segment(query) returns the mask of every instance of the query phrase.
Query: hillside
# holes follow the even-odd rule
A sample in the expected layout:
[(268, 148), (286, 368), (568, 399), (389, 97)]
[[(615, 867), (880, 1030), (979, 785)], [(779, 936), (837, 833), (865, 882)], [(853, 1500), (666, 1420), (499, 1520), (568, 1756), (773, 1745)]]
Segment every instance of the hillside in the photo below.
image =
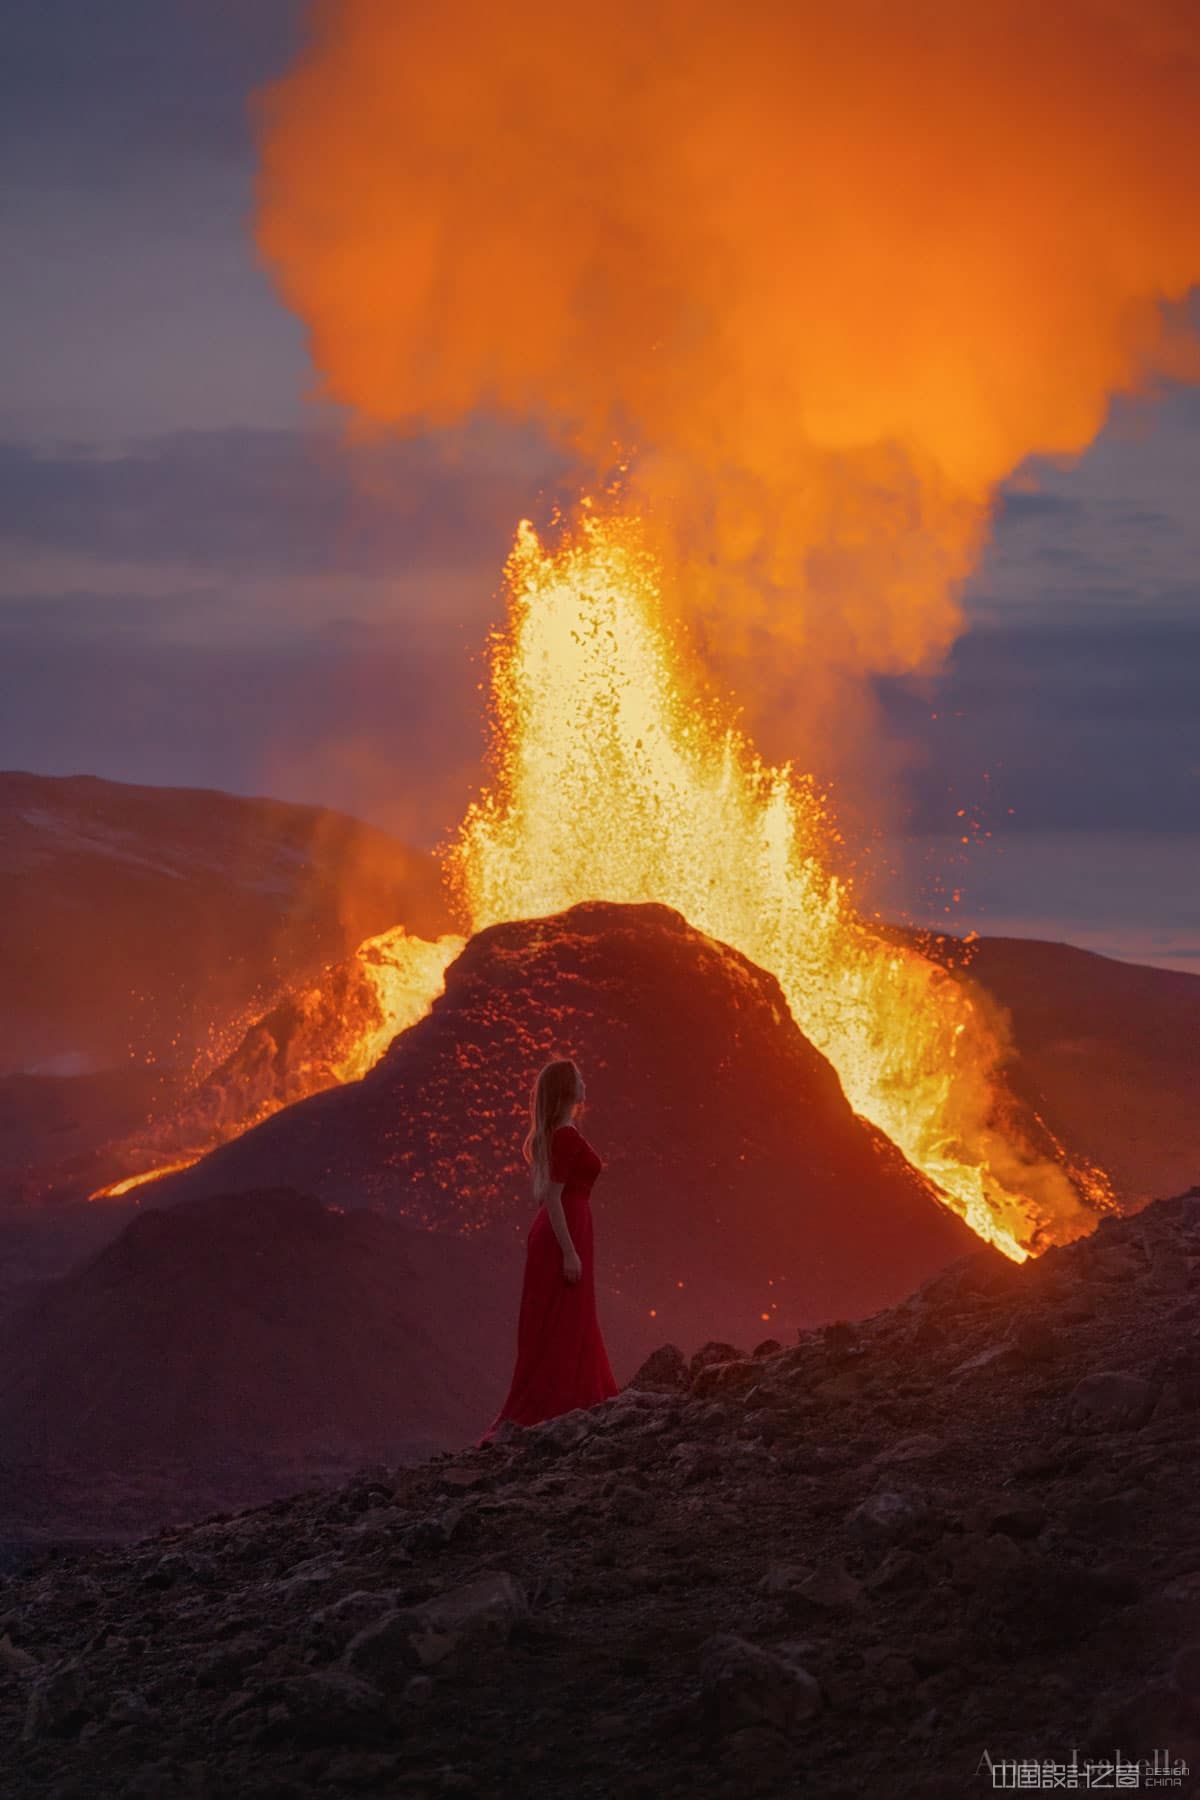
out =
[(1175, 1792), (1196, 1794), (1200, 1739), (1195, 1613), (1200, 1587), (1195, 1497), (1200, 1466), (1200, 1190), (1017, 1268), (977, 1251), (856, 1328), (835, 1324), (777, 1346), (663, 1346), (616, 1400), (412, 1468), (364, 1467), (348, 1485), (178, 1525), (130, 1547), (45, 1559), (0, 1585), (0, 1789), (15, 1800), (237, 1795), (239, 1800), (314, 1800), (326, 1794), (545, 1800), (770, 1800), (799, 1791), (830, 1800), (955, 1800), (992, 1789), (980, 1759), (1079, 1763), (1164, 1756), (1187, 1767)]
[[(188, 1156), (310, 1088), (316, 1066), (332, 1081), (344, 1050), (328, 1021), (352, 1023), (367, 994), (353, 951), (363, 938), (402, 924), (418, 936), (436, 937), (451, 926), (434, 860), (353, 819), (325, 810), (204, 790), (140, 787), (82, 776), (54, 778), (0, 772), (0, 899), (7, 924), (0, 962), (0, 1205), (81, 1199), (122, 1175)], [(1200, 1167), (1200, 1130), (1190, 1098), (1200, 1074), (1200, 977), (1133, 965), (1038, 940), (980, 939), (969, 951), (969, 974), (1011, 1013), (1015, 1056), (1008, 1076), (1013, 1093), (1044, 1119), (1070, 1156), (1085, 1156), (1107, 1169), (1126, 1208), (1187, 1185)], [(957, 938), (896, 930), (895, 934), (956, 966), (965, 955)]]
[(586, 1070), (589, 1103), (580, 1125), (607, 1164), (594, 1192), (598, 1279), (665, 1330), (690, 1338), (713, 1333), (754, 1336), (865, 1311), (899, 1297), (919, 1280), (978, 1242), (882, 1135), (851, 1113), (833, 1069), (796, 1028), (774, 978), (661, 905), (622, 906), (596, 902), (542, 919), (498, 925), (476, 935), (447, 970), (445, 991), (363, 1079), (295, 1104), (181, 1173), (140, 1189), (149, 1205), (202, 1194), (283, 1183), (345, 1206), (369, 1205), (445, 1232), (496, 1226), (523, 1238), (533, 1211), (519, 1146), (528, 1123), (528, 1089), (543, 1060), (568, 1053)]
[[(520, 1245), (494, 1234), (438, 1236), (367, 1211), (338, 1213), (302, 1192), (267, 1190), (206, 1198), (136, 1216), (118, 1237), (67, 1275), (43, 1285), (0, 1328), (0, 1531), (16, 1537), (35, 1530), (128, 1529), (194, 1506), (198, 1495), (223, 1494), (227, 1504), (286, 1490), (307, 1467), (351, 1469), (370, 1457), (423, 1455), (478, 1435), (503, 1401), (514, 1356), (522, 1261)], [(626, 1378), (655, 1339), (648, 1321), (632, 1318), (617, 1298), (603, 1296), (615, 1366)]]
[(1194, 1100), (1200, 1083), (1200, 976), (1121, 962), (1067, 945), (1024, 939), (982, 938), (974, 947), (969, 973), (1010, 1011), (1018, 1059), (1012, 1083), (1038, 1107), (1062, 1141), (1105, 1167), (1128, 1204), (1185, 1189), (1200, 1176), (1200, 1117)]
[(0, 910), (5, 922), (0, 960), (0, 1075), (42, 1072), (67, 1077), (139, 1061), (190, 1065), (196, 1056), (208, 1057), (232, 1026), (371, 934), (402, 922), (431, 936), (446, 927), (440, 882), (432, 860), (359, 821), (329, 810), (208, 790), (131, 785), (88, 776), (50, 777), (9, 770), (0, 774)]

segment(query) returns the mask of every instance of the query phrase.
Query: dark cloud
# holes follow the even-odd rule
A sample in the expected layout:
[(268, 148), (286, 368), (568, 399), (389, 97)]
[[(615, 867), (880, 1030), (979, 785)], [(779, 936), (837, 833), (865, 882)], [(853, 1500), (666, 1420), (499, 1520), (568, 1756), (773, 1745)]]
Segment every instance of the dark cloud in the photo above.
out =
[(1038, 522), (1047, 519), (1077, 518), (1082, 509), (1082, 504), (1076, 496), (1043, 490), (1009, 489), (1001, 495), (997, 514), (1002, 520), (1017, 523), (1027, 520)]
[(1200, 713), (1195, 704), (1195, 669), (1200, 666), (1200, 619), (1193, 604), (1192, 616), (1095, 618), (976, 630), (958, 641), (944, 674), (934, 682), (882, 681), (877, 687), (888, 731), (911, 747), (915, 832), (951, 831), (960, 806), (1008, 829), (1117, 829), (1194, 832), (1200, 829)]
[(297, 44), (304, 7), (296, 0), (7, 0), (0, 32), (0, 155), (5, 173), (3, 261), (6, 367), (0, 403), (0, 434), (38, 440), (70, 433), (114, 444), (133, 434), (189, 426), (292, 424), (299, 416), (308, 375), (299, 325), (279, 307), (245, 237), (255, 171), (249, 93), (285, 68)]
[(69, 640), (111, 639), (115, 643), (156, 632), (166, 620), (193, 615), (197, 605), (211, 601), (211, 590), (197, 590), (165, 596), (160, 593), (116, 596), (83, 591), (67, 591), (46, 595), (11, 594), (0, 597), (0, 643), (43, 643), (48, 646)]
[[(1200, 385), (1186, 385), (1171, 390), (1162, 404), (1162, 410), (1168, 414), (1172, 421), (1192, 430), (1200, 430)], [(1193, 331), (1200, 331), (1200, 291), (1194, 291), (1191, 297), (1190, 304)]]
[(479, 431), (440, 444), (424, 440), (349, 449), (332, 437), (286, 430), (231, 429), (174, 433), (138, 443), (123, 454), (100, 454), (77, 447), (47, 453), (22, 444), (0, 444), (0, 540), (12, 551), (69, 551), (120, 563), (191, 565), (203, 571), (288, 575), (400, 575), (409, 569), (489, 560), (499, 568), (516, 521), (560, 478), (560, 469), (533, 441), (511, 436), (488, 442)]

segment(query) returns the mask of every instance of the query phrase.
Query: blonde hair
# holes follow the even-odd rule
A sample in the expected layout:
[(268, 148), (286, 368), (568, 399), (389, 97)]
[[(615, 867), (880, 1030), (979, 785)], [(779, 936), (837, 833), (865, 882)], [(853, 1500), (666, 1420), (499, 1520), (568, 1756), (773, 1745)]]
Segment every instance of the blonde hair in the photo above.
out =
[(530, 1129), (522, 1145), (523, 1155), (531, 1167), (534, 1198), (540, 1202), (544, 1197), (550, 1181), (550, 1142), (555, 1127), (561, 1122), (567, 1109), (576, 1100), (579, 1071), (574, 1061), (566, 1059), (549, 1062), (540, 1071), (533, 1085), (530, 1100)]

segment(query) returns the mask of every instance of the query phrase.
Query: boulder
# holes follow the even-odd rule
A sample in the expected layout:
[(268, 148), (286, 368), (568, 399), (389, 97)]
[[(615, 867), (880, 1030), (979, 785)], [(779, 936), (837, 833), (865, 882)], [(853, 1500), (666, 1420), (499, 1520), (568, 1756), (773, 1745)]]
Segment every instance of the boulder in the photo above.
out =
[(734, 1633), (717, 1633), (701, 1646), (701, 1710), (708, 1721), (724, 1731), (765, 1724), (788, 1734), (821, 1711), (822, 1697), (818, 1681), (798, 1662), (778, 1652), (757, 1645)]
[(714, 1395), (743, 1394), (761, 1378), (761, 1368), (751, 1359), (738, 1359), (707, 1363), (698, 1370), (692, 1382), (691, 1391), (696, 1398), (707, 1398)]
[(1067, 1414), (1069, 1422), (1076, 1430), (1093, 1432), (1133, 1430), (1138, 1428), (1148, 1420), (1156, 1402), (1156, 1389), (1140, 1376), (1125, 1370), (1095, 1371), (1082, 1378), (1068, 1395)]
[(666, 1344), (653, 1351), (640, 1365), (629, 1385), (633, 1390), (672, 1393), (687, 1391), (690, 1379), (689, 1365), (676, 1345)]
[(731, 1344), (715, 1340), (704, 1343), (693, 1355), (688, 1366), (688, 1380), (693, 1383), (700, 1370), (713, 1363), (735, 1362), (744, 1360), (744, 1353)]
[(902, 1491), (884, 1488), (870, 1495), (849, 1514), (847, 1529), (851, 1537), (866, 1543), (886, 1543), (905, 1537), (929, 1518), (930, 1509), (923, 1495), (910, 1491)]

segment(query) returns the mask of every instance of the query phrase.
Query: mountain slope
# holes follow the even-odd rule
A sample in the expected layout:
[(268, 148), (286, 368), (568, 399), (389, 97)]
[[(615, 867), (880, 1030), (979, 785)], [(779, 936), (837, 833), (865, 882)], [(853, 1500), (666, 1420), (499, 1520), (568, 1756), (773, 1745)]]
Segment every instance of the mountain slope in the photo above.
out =
[(713, 1331), (743, 1335), (864, 1311), (885, 1302), (978, 1241), (881, 1135), (851, 1113), (832, 1068), (796, 1029), (774, 977), (692, 928), (672, 908), (595, 902), (543, 919), (498, 925), (476, 935), (447, 971), (445, 991), (428, 1016), (404, 1033), (363, 1080), (298, 1103), (183, 1172), (139, 1190), (149, 1205), (212, 1191), (286, 1182), (346, 1206), (371, 1205), (446, 1231), (498, 1224), (523, 1234), (534, 1211), (520, 1154), (531, 1082), (543, 1060), (569, 1053), (585, 1068), (589, 1099), (581, 1125), (607, 1164), (594, 1192), (599, 1277), (664, 1328), (692, 1337)]
[[(1194, 1522), (1200, 1463), (1200, 1194), (1158, 1205), (1019, 1269), (975, 1253), (858, 1328), (815, 1332), (760, 1358), (683, 1357), (666, 1346), (615, 1401), (409, 1468), (363, 1468), (348, 1486), (181, 1524), (135, 1545), (40, 1563), (0, 1587), (0, 1784), (6, 1796), (231, 1794), (250, 1800), (340, 1793), (543, 1800), (778, 1800), (798, 1792), (832, 1800), (959, 1800), (1078, 1759), (1076, 1786), (1123, 1787), (1151, 1785), (1129, 1764), (1165, 1755), (1185, 1770), (1172, 1792), (1195, 1796), (1200, 1755), (1195, 1619), (1200, 1573)], [(985, 1751), (1014, 1775), (994, 1782), (980, 1768)], [(1090, 1782), (1084, 1765), (1106, 1759), (1110, 1774)]]
[(357, 820), (328, 810), (207, 790), (137, 786), (86, 776), (50, 777), (12, 770), (0, 773), (0, 912), (6, 921), (0, 955), (0, 1076), (41, 1069), (64, 1075), (143, 1060), (190, 1064), (197, 1053), (206, 1053), (251, 1006), (261, 1011), (280, 993), (369, 935), (403, 922), (425, 936), (447, 928), (439, 878), (431, 860)]
[[(372, 1456), (409, 1457), (475, 1438), (495, 1415), (506, 1393), (515, 1357), (523, 1246), (497, 1233), (433, 1234), (372, 1212), (330, 1210), (312, 1195), (276, 1189), (217, 1195), (143, 1213), (66, 1275), (33, 1286), (0, 1322), (0, 1536), (144, 1528), (157, 1517), (288, 1492), (310, 1472), (345, 1474)], [(609, 1347), (619, 1379), (626, 1379), (656, 1341), (655, 1325), (601, 1289)]]
[[(433, 1235), (373, 1213), (329, 1211), (314, 1197), (285, 1189), (208, 1197), (134, 1218), (114, 1241), (69, 1274), (45, 1285), (0, 1331), (0, 1437), (7, 1459), (116, 1468), (167, 1456), (196, 1466), (205, 1457), (249, 1453), (292, 1457), (322, 1446), (359, 1459), (417, 1444), (427, 1450), (479, 1434), (503, 1399), (515, 1351), (520, 1252), (506, 1239)], [(650, 1340), (646, 1333), (631, 1343), (618, 1316), (616, 1349), (627, 1375)]]
[(1107, 1170), (1126, 1201), (1133, 1204), (1185, 1188), (1200, 1177), (1200, 1117), (1194, 1101), (1200, 1081), (1200, 976), (1125, 963), (1066, 945), (1025, 939), (983, 938), (975, 945), (969, 973), (1009, 1010), (1018, 1058), (1013, 1074), (1014, 1087), (1033, 1102), (1068, 1148), (1089, 1156)]

